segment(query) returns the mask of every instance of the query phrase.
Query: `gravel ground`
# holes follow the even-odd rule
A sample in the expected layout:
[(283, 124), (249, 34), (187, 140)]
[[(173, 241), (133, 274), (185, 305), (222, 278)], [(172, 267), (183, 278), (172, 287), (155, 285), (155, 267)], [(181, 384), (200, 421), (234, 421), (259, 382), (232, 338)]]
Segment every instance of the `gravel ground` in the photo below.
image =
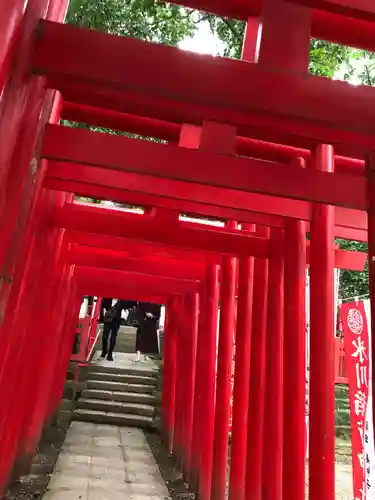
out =
[[(172, 500), (191, 500), (195, 498), (193, 493), (189, 493), (187, 484), (183, 480), (181, 473), (176, 468), (173, 460), (166, 452), (161, 442), (159, 435), (155, 433), (150, 433), (147, 436), (150, 447), (159, 466), (161, 473), (170, 493)], [(353, 500), (352, 485), (352, 473), (351, 456), (338, 453), (336, 465), (336, 491), (335, 500)], [(308, 482), (306, 480), (306, 490), (308, 486)], [(306, 477), (308, 472), (306, 469)]]

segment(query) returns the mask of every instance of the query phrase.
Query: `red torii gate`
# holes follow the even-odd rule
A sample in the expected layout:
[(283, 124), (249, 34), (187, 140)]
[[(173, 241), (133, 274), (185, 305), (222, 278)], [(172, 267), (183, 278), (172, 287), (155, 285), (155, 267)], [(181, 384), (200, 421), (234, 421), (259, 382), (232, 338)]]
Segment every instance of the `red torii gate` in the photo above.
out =
[[(1, 310), (4, 356), (0, 381), (4, 396), (0, 428), (5, 437), (0, 454), (0, 485), (4, 484), (16, 457), (31, 452), (44, 425), (58, 404), (79, 304), (79, 274), (88, 279), (91, 273), (66, 261), (69, 250), (61, 224), (80, 231), (93, 229), (94, 221), (82, 208), (63, 206), (72, 199), (65, 191), (125, 201), (131, 190), (148, 205), (267, 226), (257, 228), (256, 236), (211, 229), (198, 232), (206, 250), (215, 251), (216, 245), (228, 245), (221, 272), (222, 325), (220, 332), (216, 415), (214, 401), (216, 321), (219, 286), (217, 263), (209, 261), (201, 287), (199, 326), (188, 326), (199, 338), (194, 393), (192, 377), (174, 386), (173, 346), (166, 343), (165, 362), (170, 377), (163, 396), (165, 434), (173, 438), (173, 451), (183, 461), (191, 452), (191, 484), (198, 488), (203, 499), (222, 500), (225, 488), (229, 380), (235, 273), (233, 254), (240, 255), (240, 268), (236, 370), (230, 496), (234, 500), (262, 498), (304, 498), (304, 417), (305, 405), (304, 282), (306, 263), (306, 231), (311, 232), (311, 408), (310, 499), (332, 499), (334, 488), (333, 355), (333, 235), (366, 240), (366, 210), (369, 214), (370, 274), (374, 249), (374, 183), (372, 168), (374, 114), (367, 101), (375, 95), (374, 90), (307, 76), (309, 35), (373, 50), (374, 7), (366, 0), (358, 8), (352, 0), (261, 1), (243, 2), (186, 0), (182, 3), (248, 21), (242, 59), (255, 61), (259, 18), (262, 23), (258, 64), (197, 56), (172, 49), (42, 21), (37, 32), (38, 19), (63, 20), (66, 1), (28, 0), (27, 9), (22, 1), (0, 5), (0, 132)], [(179, 142), (179, 147), (143, 143), (45, 125), (48, 118), (55, 124), (61, 115), (94, 123), (110, 123), (128, 131), (155, 131), (149, 135)], [(177, 310), (197, 316), (197, 298), (195, 293), (184, 300), (175, 296), (168, 304), (167, 338), (189, 350), (189, 366), (194, 367), (195, 355), (177, 319)], [(125, 223), (134, 238), (159, 241), (150, 221)], [(196, 228), (178, 228), (178, 236), (162, 231), (170, 245), (199, 247), (189, 240)], [(37, 291), (46, 305), (61, 302), (62, 321), (54, 308), (41, 307), (36, 298)], [(106, 234), (126, 235), (120, 228), (106, 229), (104, 214), (98, 227)], [(53, 336), (47, 340), (34, 326), (48, 322)], [(65, 103), (57, 99), (52, 110), (53, 93), (45, 87), (61, 90)], [(248, 430), (247, 473), (245, 467), (244, 429)], [(251, 405), (260, 409), (246, 416), (249, 387)], [(181, 411), (194, 408), (182, 428)], [(301, 162), (289, 165), (297, 156), (308, 161), (304, 171)], [(55, 375), (45, 383), (42, 376), (46, 370)], [(180, 400), (183, 386), (189, 389), (186, 401)], [(251, 248), (259, 253), (255, 260), (248, 254)], [(266, 367), (263, 355), (266, 345), (269, 357)], [(269, 247), (268, 262), (260, 251)], [(176, 71), (176, 79), (160, 70)], [(362, 160), (368, 157), (368, 168), (365, 173)], [(176, 418), (171, 414), (176, 394)], [(151, 278), (142, 278), (144, 286), (153, 282)], [(282, 447), (283, 436), (288, 439), (288, 447)], [(249, 158), (234, 157), (236, 151)], [(17, 339), (6, 334), (17, 331)], [(44, 348), (36, 350), (38, 340)]]

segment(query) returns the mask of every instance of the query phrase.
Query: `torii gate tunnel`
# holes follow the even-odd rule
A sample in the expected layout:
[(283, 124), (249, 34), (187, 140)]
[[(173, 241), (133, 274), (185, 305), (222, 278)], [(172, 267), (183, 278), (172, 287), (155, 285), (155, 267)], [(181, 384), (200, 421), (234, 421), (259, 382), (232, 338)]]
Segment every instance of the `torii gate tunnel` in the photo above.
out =
[[(235, 372), (229, 491), (230, 500), (301, 500), (305, 498), (305, 272), (310, 266), (311, 292), (309, 499), (334, 500), (334, 267), (363, 270), (366, 255), (338, 250), (334, 237), (368, 242), (373, 331), (375, 318), (375, 89), (308, 75), (310, 37), (375, 51), (375, 3), (371, 0), (178, 0), (174, 2), (247, 23), (241, 61), (199, 55), (164, 46), (63, 25), (68, 0), (2, 0), (0, 4), (0, 327), (2, 358), (0, 369), (0, 489), (4, 489), (18, 464), (32, 457), (44, 428), (59, 407), (83, 293), (166, 303), (165, 342), (163, 352), (162, 432), (166, 447), (173, 453), (193, 491), (203, 500), (224, 500), (227, 473), (233, 331), (236, 335)], [(74, 194), (145, 207), (144, 215), (74, 203)], [(60, 118), (159, 139), (155, 142), (62, 126)], [(214, 227), (178, 219), (181, 212), (224, 220), (226, 227)], [(220, 317), (217, 366), (216, 361), (218, 313)]]

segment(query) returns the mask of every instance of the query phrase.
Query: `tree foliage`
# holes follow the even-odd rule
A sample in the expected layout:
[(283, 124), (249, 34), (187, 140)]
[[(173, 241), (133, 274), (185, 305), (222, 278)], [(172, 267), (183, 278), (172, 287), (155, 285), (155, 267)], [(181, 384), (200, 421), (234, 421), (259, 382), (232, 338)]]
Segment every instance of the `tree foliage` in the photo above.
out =
[(66, 22), (91, 29), (124, 36), (128, 36), (152, 42), (158, 42), (170, 45), (177, 45), (183, 38), (194, 35), (195, 25), (191, 18), (190, 12), (178, 6), (151, 0), (71, 0)]
[[(123, 36), (130, 36), (140, 39), (175, 46), (185, 38), (193, 36), (201, 23), (208, 23), (213, 35), (224, 43), (224, 57), (240, 58), (245, 28), (244, 22), (222, 18), (154, 0), (71, 0), (67, 19), (68, 23)], [(357, 50), (320, 40), (312, 39), (311, 44), (309, 71), (316, 76), (332, 78), (341, 70), (341, 77), (346, 80), (356, 79), (357, 83), (368, 85), (375, 85), (375, 55), (362, 50)], [(340, 295), (344, 298), (366, 294), (368, 290), (368, 264), (363, 273), (342, 271), (340, 282)], [(367, 251), (367, 246), (361, 243), (344, 240), (337, 240), (341, 248), (348, 250)], [(113, 133), (119, 133), (96, 127), (90, 127), (97, 131)], [(72, 126), (86, 126), (81, 124), (68, 124)]]

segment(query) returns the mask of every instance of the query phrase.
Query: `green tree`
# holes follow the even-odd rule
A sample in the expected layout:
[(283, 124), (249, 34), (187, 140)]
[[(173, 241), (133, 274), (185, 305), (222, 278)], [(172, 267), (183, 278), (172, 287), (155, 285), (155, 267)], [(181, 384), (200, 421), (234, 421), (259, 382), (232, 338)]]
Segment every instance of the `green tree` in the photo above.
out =
[(112, 34), (135, 37), (139, 39), (171, 45), (177, 45), (184, 37), (194, 35), (195, 24), (191, 18), (191, 13), (178, 6), (151, 0), (71, 0), (67, 18), (68, 23), (95, 30), (103, 31)]

